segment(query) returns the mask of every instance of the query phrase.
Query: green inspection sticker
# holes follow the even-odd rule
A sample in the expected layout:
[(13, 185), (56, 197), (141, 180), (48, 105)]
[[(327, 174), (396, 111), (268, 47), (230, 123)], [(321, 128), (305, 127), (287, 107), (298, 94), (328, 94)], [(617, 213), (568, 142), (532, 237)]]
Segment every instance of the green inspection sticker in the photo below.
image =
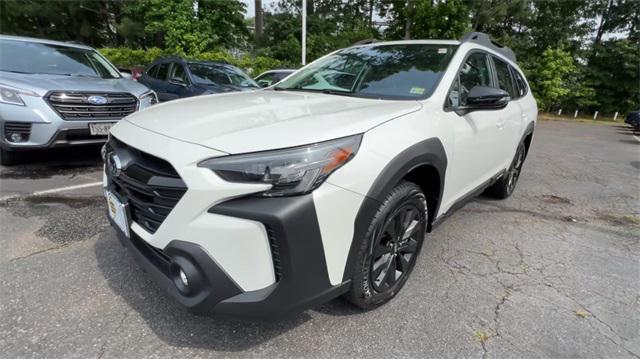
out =
[(410, 91), (411, 94), (415, 94), (420, 95), (424, 94), (425, 90), (425, 88), (419, 87), (412, 87)]

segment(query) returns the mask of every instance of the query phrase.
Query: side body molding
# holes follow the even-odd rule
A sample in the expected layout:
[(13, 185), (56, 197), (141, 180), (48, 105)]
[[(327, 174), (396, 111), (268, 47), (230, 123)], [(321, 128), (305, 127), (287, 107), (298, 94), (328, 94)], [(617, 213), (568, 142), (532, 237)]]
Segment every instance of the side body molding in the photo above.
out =
[(354, 226), (354, 235), (349, 252), (344, 274), (343, 281), (349, 280), (353, 273), (358, 249), (368, 230), (369, 224), (386, 195), (410, 172), (414, 169), (424, 165), (432, 166), (437, 170), (439, 178), (439, 192), (435, 203), (435, 208), (430, 208), (429, 221), (433, 220), (438, 212), (445, 183), (444, 183), (447, 164), (447, 157), (444, 147), (438, 138), (431, 138), (415, 144), (402, 151), (388, 163), (374, 181), (358, 212)]

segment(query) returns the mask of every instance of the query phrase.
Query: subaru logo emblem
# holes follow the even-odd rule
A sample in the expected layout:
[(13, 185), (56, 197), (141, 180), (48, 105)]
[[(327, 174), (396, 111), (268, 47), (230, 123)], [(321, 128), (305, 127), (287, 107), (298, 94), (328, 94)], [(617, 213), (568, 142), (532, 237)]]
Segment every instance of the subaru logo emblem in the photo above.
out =
[(88, 102), (95, 105), (103, 105), (108, 103), (108, 99), (107, 98), (103, 96), (93, 95), (94, 96), (89, 96), (87, 99)]
[(109, 174), (113, 177), (118, 177), (120, 174), (122, 169), (122, 165), (120, 159), (116, 154), (112, 153), (111, 155), (110, 153), (108, 160), (108, 165), (107, 163)]

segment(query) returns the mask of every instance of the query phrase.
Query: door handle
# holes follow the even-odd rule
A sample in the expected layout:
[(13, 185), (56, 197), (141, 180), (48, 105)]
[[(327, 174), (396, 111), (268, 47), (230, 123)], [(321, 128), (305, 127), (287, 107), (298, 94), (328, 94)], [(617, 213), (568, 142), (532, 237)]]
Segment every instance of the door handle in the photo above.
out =
[(496, 127), (499, 129), (503, 129), (505, 126), (505, 122), (504, 118), (500, 118), (496, 123)]

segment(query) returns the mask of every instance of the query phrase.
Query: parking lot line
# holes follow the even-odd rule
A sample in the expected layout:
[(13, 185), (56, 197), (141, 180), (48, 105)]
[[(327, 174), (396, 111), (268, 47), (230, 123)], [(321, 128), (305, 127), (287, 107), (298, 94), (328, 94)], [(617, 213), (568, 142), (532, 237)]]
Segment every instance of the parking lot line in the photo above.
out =
[(39, 196), (44, 195), (55, 193), (70, 191), (87, 188), (94, 187), (102, 185), (102, 181), (94, 182), (88, 183), (69, 186), (62, 187), (39, 191), (34, 192), (27, 194), (16, 194), (8, 196), (2, 197), (0, 198), (0, 202), (18, 198), (23, 197)]

